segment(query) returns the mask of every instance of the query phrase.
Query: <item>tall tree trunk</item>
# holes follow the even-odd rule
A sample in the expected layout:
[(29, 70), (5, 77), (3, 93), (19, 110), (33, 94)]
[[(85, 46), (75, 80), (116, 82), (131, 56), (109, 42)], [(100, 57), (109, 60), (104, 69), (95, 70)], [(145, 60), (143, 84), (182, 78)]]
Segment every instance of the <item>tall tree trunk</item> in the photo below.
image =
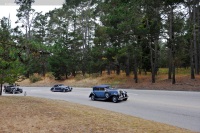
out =
[(170, 46), (168, 49), (168, 79), (172, 79), (172, 75), (171, 77), (172, 71), (172, 51)]
[(197, 38), (198, 42), (197, 40), (198, 44), (197, 43), (198, 46), (198, 53), (197, 51), (198, 57), (198, 71), (200, 71), (200, 5), (198, 5), (197, 12), (197, 19), (198, 29)]
[(125, 72), (126, 70), (126, 76), (129, 76), (130, 74), (130, 56), (128, 52), (127, 58)]
[(176, 52), (174, 44), (174, 25), (173, 27), (174, 19), (174, 12), (173, 14), (174, 8), (172, 4), (170, 7), (169, 22), (170, 20), (169, 27), (169, 46), (170, 44), (169, 49), (170, 49), (169, 52), (170, 52), (169, 55), (169, 70), (170, 70), (168, 74), (168, 76), (170, 72), (170, 79), (171, 77), (171, 72), (172, 74), (172, 84), (175, 84), (176, 83), (175, 74), (176, 74), (175, 71), (176, 67), (175, 66), (175, 52)]
[(110, 61), (107, 67), (107, 74), (110, 75), (111, 74), (110, 65)]
[[(151, 35), (148, 35), (148, 37), (149, 43), (148, 41), (150, 51), (150, 55), (151, 69), (152, 83), (155, 83), (155, 63), (154, 65), (155, 62), (153, 61), (156, 61), (152, 58), (155, 58), (153, 54), (152, 41), (153, 40)], [(147, 25), (148, 29), (150, 29), (149, 20), (147, 20)]]
[[(190, 60), (191, 74), (191, 79), (195, 79), (194, 65), (194, 58), (193, 60), (194, 56), (193, 46), (193, 42), (191, 38), (190, 40)], [(191, 10), (191, 6), (189, 3), (188, 7), (189, 5), (188, 9), (189, 7), (189, 23), (192, 23), (192, 15)], [(187, 1), (190, 3), (191, 3), (191, 0)]]
[(119, 75), (120, 75), (120, 66), (119, 62), (116, 66), (116, 74)]
[(82, 74), (84, 77), (86, 72), (84, 66), (82, 69)]
[(190, 60), (191, 74), (191, 79), (195, 79), (194, 65), (193, 56), (193, 48), (192, 41), (190, 41)]
[(0, 97), (2, 94), (2, 92), (3, 88), (2, 90), (3, 84), (1, 84), (0, 91)]
[[(151, 58), (151, 72), (152, 76), (151, 74), (152, 78), (152, 83), (155, 83), (155, 63), (153, 58), (154, 58), (152, 45), (151, 40), (149, 43), (150, 52)], [(150, 40), (152, 39), (148, 39)]]
[(42, 76), (45, 77), (45, 73), (46, 71), (45, 66), (46, 65), (42, 64)]
[(74, 70), (72, 70), (72, 76), (75, 77), (76, 75), (76, 71)]
[(135, 83), (138, 83), (138, 77), (137, 68), (138, 64), (137, 61), (137, 57), (138, 56), (134, 55), (134, 77)]
[(84, 58), (86, 58), (87, 44), (86, 38), (87, 34), (86, 24), (84, 22), (84, 17), (82, 13), (81, 19), (80, 22), (81, 20), (82, 34), (82, 54), (83, 58), (82, 61), (82, 67), (81, 65), (82, 69), (82, 73), (84, 77), (86, 70), (85, 72), (86, 68), (86, 59)]
[(173, 60), (172, 67), (172, 75), (173, 73), (172, 80), (172, 84), (175, 84), (176, 83), (175, 74), (176, 76), (175, 69), (176, 71), (175, 60), (175, 50), (173, 50), (172, 55)]
[(198, 28), (198, 40), (197, 38), (198, 42), (198, 60), (199, 58), (198, 62), (198, 66), (199, 70), (197, 71), (200, 71), (200, 5), (198, 5), (197, 12)]
[(156, 72), (154, 72), (156, 77), (158, 70), (158, 47), (159, 43), (158, 42), (159, 38), (156, 38), (155, 43), (154, 58), (155, 56), (154, 62), (155, 66), (154, 64), (154, 71)]
[(199, 74), (198, 61), (197, 50), (197, 46), (196, 31), (196, 5), (194, 0), (193, 5), (193, 37), (194, 51), (194, 58), (195, 72), (197, 74)]

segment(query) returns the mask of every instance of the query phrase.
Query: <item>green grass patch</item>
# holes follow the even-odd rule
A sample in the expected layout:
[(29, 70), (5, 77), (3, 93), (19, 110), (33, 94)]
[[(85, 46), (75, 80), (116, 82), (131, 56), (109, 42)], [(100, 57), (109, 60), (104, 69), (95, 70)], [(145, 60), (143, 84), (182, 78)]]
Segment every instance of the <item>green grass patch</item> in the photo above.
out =
[[(176, 74), (181, 74), (186, 75), (190, 74), (190, 68), (176, 68)], [(159, 68), (158, 74), (168, 74), (169, 69), (167, 68)]]

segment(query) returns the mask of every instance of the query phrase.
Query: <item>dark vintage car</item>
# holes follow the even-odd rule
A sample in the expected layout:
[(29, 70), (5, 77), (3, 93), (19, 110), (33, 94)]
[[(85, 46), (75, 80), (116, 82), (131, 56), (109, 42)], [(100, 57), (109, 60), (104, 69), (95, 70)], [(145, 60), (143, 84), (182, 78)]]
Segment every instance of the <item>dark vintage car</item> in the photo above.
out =
[(94, 85), (93, 90), (90, 94), (89, 96), (91, 99), (92, 100), (110, 100), (115, 103), (116, 103), (121, 100), (126, 101), (128, 98), (127, 92), (119, 89), (114, 89), (110, 87), (112, 86), (108, 85), (97, 85), (99, 86), (95, 86)]
[(53, 86), (50, 90), (53, 92), (68, 92), (72, 91), (73, 88), (69, 86), (66, 86), (62, 84), (57, 84)]
[(11, 94), (19, 93), (23, 93), (23, 89), (22, 89), (15, 85), (7, 85), (9, 86), (4, 86), (4, 92), (7, 93), (13, 93)]

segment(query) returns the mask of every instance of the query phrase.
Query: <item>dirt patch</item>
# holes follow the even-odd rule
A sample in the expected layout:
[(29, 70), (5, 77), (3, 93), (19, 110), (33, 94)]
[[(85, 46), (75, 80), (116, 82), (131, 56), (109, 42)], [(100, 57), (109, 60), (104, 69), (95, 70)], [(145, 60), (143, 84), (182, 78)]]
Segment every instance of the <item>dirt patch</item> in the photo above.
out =
[(135, 82), (131, 79), (128, 79), (126, 83), (124, 84), (119, 85), (120, 87), (125, 88), (143, 89), (152, 90), (164, 90), (181, 91), (200, 91), (200, 77), (199, 75), (194, 78), (196, 79), (191, 79), (190, 76), (186, 75), (180, 75), (176, 77), (176, 83), (174, 84), (172, 84), (172, 80), (167, 78), (167, 76), (165, 75), (159, 75), (158, 77), (157, 75), (156, 82), (154, 83), (152, 83), (150, 78), (148, 77), (150, 76), (140, 76), (139, 82), (137, 83), (133, 83)]

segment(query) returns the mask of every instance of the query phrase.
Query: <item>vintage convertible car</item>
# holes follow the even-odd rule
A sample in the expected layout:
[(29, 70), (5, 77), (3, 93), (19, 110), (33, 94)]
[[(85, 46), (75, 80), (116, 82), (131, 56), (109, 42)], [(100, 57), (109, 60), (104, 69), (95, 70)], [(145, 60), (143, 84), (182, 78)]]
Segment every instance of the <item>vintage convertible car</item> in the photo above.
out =
[(11, 94), (19, 93), (23, 93), (23, 89), (19, 88), (18, 86), (12, 85), (7, 85), (9, 86), (4, 86), (4, 92), (7, 93), (13, 93)]
[(109, 86), (111, 85), (97, 85), (99, 86), (94, 86), (93, 89), (93, 91), (91, 92), (89, 96), (91, 99), (92, 100), (111, 100), (112, 102), (116, 103), (120, 100), (126, 101), (128, 98), (127, 92), (119, 89), (114, 89)]
[(50, 90), (53, 92), (68, 92), (72, 91), (73, 88), (69, 86), (66, 86), (62, 84), (57, 84), (53, 86)]

